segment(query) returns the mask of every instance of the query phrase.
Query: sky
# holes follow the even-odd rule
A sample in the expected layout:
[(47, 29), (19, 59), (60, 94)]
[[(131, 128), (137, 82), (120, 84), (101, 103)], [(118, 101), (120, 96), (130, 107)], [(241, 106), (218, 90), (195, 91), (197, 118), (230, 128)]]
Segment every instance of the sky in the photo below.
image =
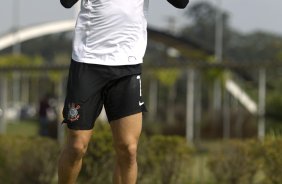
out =
[[(258, 30), (271, 32), (282, 35), (282, 22), (280, 19), (282, 16), (282, 0), (222, 0), (222, 8), (230, 14), (230, 22), (232, 27), (239, 31), (246, 33)], [(2, 2), (0, 8), (0, 36), (11, 30), (13, 26), (18, 24), (20, 27), (34, 25), (42, 23), (60, 20), (66, 20), (74, 18), (74, 9), (65, 9), (60, 5), (59, 0), (7, 0)], [(187, 8), (183, 10), (176, 9), (164, 0), (150, 0), (150, 4), (148, 22), (149, 26), (164, 30), (168, 28), (168, 18), (173, 17), (176, 21), (175, 25), (177, 29), (189, 24), (189, 19), (183, 15), (186, 10), (187, 12)], [(208, 1), (215, 4), (221, 0), (190, 0), (190, 6), (195, 3), (202, 1)], [(19, 6), (14, 6), (16, 4)]]

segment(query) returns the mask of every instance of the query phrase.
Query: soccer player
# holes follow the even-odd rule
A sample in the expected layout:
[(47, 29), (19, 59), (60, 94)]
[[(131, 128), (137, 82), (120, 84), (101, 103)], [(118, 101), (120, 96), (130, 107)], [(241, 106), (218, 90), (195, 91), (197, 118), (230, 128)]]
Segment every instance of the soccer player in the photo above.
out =
[[(145, 51), (147, 42), (147, 23), (146, 19), (148, 4), (148, 0), (81, 0), (81, 9), (78, 16), (74, 32), (73, 49), (69, 73), (66, 97), (63, 112), (63, 123), (67, 123), (68, 129), (67, 140), (59, 159), (58, 170), (59, 184), (74, 184), (80, 171), (82, 160), (91, 137), (95, 121), (104, 105), (111, 129), (116, 153), (116, 164), (113, 179), (113, 184), (135, 184), (137, 176), (137, 168), (136, 155), (138, 140), (141, 132), (142, 124), (142, 114), (145, 110), (144, 101), (142, 100), (141, 85), (141, 65)], [(188, 0), (167, 0), (173, 5), (178, 8), (183, 8), (188, 4)], [(71, 7), (79, 0), (61, 0), (61, 4), (67, 8)]]

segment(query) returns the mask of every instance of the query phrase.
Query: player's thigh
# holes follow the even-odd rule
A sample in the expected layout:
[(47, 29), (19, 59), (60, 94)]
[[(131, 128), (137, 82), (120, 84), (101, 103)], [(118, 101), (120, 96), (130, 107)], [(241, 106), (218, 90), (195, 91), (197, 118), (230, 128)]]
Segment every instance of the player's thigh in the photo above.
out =
[(139, 113), (138, 113), (131, 115), (115, 120), (111, 121), (110, 124), (113, 136), (113, 139), (115, 146), (124, 145), (124, 146), (137, 145), (141, 133), (142, 127), (142, 112), (141, 112)]

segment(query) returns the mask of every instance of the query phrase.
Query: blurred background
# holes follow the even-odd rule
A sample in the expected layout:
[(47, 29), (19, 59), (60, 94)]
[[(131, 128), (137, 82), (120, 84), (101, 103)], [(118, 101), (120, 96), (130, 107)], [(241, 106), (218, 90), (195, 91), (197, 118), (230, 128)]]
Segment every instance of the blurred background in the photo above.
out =
[[(278, 0), (194, 0), (183, 10), (176, 9), (164, 0), (154, 0), (149, 3), (148, 22), (148, 46), (144, 60), (142, 79), (143, 95), (148, 112), (144, 116), (143, 131), (139, 148), (139, 173), (138, 184), (253, 184), (282, 183), (282, 156), (282, 115), (281, 111), (282, 107), (282, 26), (280, 22), (282, 2)], [(72, 48), (73, 30), (79, 6), (64, 10), (59, 1), (11, 0), (2, 3), (0, 7), (0, 145), (0, 183), (52, 184), (57, 182), (56, 171), (57, 158), (65, 137), (65, 127), (61, 125), (62, 118), (61, 113), (66, 92), (66, 84)], [(79, 179), (78, 183), (91, 183), (104, 184), (111, 183), (111, 169), (113, 165), (113, 157), (112, 142), (106, 115), (103, 110), (95, 126), (96, 131), (90, 144)]]

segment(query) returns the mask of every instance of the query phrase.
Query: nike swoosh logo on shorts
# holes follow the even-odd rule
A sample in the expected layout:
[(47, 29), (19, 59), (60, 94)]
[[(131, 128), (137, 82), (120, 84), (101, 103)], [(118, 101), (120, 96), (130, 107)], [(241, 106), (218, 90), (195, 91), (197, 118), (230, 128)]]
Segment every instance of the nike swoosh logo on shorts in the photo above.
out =
[(144, 102), (140, 102), (139, 100), (139, 106), (141, 106), (145, 103)]

